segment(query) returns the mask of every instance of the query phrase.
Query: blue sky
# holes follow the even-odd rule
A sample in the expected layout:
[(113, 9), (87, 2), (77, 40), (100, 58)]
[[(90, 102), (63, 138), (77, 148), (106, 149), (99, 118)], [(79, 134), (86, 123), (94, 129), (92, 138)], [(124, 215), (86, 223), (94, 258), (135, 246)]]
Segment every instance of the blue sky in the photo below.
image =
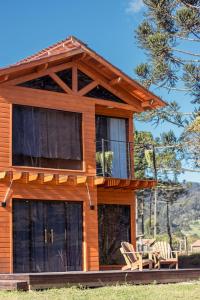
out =
[[(134, 31), (142, 19), (143, 9), (142, 0), (103, 0), (99, 1), (89, 0), (73, 0), (75, 1), (59, 0), (55, 1), (51, 0), (38, 0), (30, 1), (20, 0), (16, 1), (10, 0), (5, 1), (1, 1), (0, 8), (0, 66), (8, 65), (17, 61), (56, 42), (65, 38), (70, 35), (73, 35), (85, 42), (93, 49), (115, 65), (134, 78), (134, 67), (145, 59), (144, 53), (138, 48), (134, 39)], [(189, 103), (188, 98), (183, 95), (169, 94), (160, 90), (153, 90), (160, 96), (167, 100), (177, 100), (181, 105), (183, 111), (192, 111), (192, 107)], [(164, 124), (156, 128), (152, 128), (151, 130), (155, 136), (161, 132), (172, 128), (168, 124)], [(150, 130), (150, 126), (136, 123), (138, 130)], [(195, 179), (199, 176), (191, 175)]]

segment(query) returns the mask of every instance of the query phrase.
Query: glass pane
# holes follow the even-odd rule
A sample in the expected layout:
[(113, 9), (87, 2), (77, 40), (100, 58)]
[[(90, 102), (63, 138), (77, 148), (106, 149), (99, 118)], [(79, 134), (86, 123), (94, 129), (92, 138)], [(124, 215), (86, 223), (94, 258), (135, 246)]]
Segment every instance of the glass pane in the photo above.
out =
[(78, 90), (82, 89), (83, 88), (93, 81), (89, 76), (79, 70), (78, 71)]
[(66, 246), (65, 229), (66, 225), (65, 214), (65, 207), (63, 202), (48, 202), (46, 205), (47, 222), (48, 242), (46, 245), (48, 253), (48, 258), (49, 258), (46, 265), (46, 271), (53, 272), (62, 272), (66, 271)]
[(66, 69), (58, 72), (56, 73), (59, 78), (65, 83), (66, 83), (67, 86), (72, 89), (72, 69), (70, 68), (71, 69)]
[(100, 265), (111, 265), (124, 264), (124, 260), (120, 252), (121, 242), (124, 241), (130, 242), (131, 238), (130, 227), (130, 206), (126, 205), (98, 205), (98, 214), (99, 236), (99, 247)]
[(106, 100), (112, 101), (120, 103), (122, 103), (126, 104), (125, 102), (103, 87), (99, 85), (99, 86), (96, 87), (90, 91), (84, 96), (88, 97), (95, 98)]
[(46, 263), (48, 256), (47, 250), (45, 246), (45, 238), (46, 218), (45, 203), (41, 201), (30, 201), (30, 225), (29, 223), (30, 231), (30, 240), (31, 258), (31, 262), (30, 271), (33, 272), (45, 272), (46, 270)]
[(19, 273), (31, 272), (30, 271), (31, 262), (30, 241), (30, 225), (29, 227), (30, 221), (30, 210), (29, 201), (23, 200), (14, 200), (13, 203), (13, 262), (14, 272)]
[(82, 252), (83, 230), (83, 224), (82, 207), (82, 203), (65, 202), (66, 214), (66, 238), (67, 246), (66, 250), (67, 256), (67, 271), (78, 271), (82, 270)]
[(56, 92), (65, 93), (65, 91), (49, 76), (45, 76), (38, 78), (19, 84), (18, 85), (18, 86), (30, 88), (37, 89), (46, 90)]
[(122, 118), (115, 118), (96, 115), (96, 151), (97, 171), (97, 175), (101, 175), (109, 177), (122, 178), (128, 178), (129, 174), (129, 158), (127, 138), (127, 120)]
[(13, 232), (14, 264), (14, 272), (22, 272), (26, 273), (31, 272), (56, 272), (75, 271), (82, 270), (82, 250), (83, 228), (82, 203), (54, 201), (40, 201), (34, 200), (30, 201), (22, 200), (13, 200)]

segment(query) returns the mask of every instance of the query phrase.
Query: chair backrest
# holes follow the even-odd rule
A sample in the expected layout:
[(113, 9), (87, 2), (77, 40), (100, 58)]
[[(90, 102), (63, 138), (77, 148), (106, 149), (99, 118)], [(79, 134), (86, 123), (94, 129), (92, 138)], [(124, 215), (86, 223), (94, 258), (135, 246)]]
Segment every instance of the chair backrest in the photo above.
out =
[(172, 255), (172, 251), (170, 246), (169, 243), (168, 243), (164, 241), (159, 241), (157, 242), (153, 245), (152, 250), (156, 252), (159, 252), (160, 256), (164, 259), (168, 259), (173, 257)]
[(127, 242), (121, 242), (121, 246), (120, 250), (123, 255), (126, 262), (128, 264), (130, 263), (131, 264), (137, 261), (138, 260), (136, 255), (135, 252), (133, 245)]

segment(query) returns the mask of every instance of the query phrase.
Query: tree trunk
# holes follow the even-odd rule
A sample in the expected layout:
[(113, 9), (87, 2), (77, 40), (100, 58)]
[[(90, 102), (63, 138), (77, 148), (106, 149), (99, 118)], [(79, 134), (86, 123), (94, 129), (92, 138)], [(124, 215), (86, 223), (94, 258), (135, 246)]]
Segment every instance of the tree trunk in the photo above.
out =
[(142, 193), (141, 209), (141, 225), (142, 235), (144, 235), (144, 193)]
[(149, 232), (151, 235), (152, 231), (152, 192), (150, 189), (150, 198), (149, 202), (150, 200), (149, 205)]
[(167, 231), (169, 239), (169, 243), (172, 250), (173, 250), (172, 245), (172, 237), (170, 223), (169, 208), (169, 201), (166, 202), (167, 206), (167, 211), (166, 212), (167, 218), (166, 222), (167, 220)]

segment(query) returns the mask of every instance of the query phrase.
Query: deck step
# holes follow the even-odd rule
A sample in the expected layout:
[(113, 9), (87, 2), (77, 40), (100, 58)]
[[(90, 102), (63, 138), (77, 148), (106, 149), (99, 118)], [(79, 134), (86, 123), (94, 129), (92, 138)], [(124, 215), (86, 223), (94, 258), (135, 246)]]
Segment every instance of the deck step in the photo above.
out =
[(27, 281), (17, 280), (13, 280), (7, 279), (9, 280), (0, 280), (0, 290), (18, 290), (27, 291), (28, 289), (28, 283)]

